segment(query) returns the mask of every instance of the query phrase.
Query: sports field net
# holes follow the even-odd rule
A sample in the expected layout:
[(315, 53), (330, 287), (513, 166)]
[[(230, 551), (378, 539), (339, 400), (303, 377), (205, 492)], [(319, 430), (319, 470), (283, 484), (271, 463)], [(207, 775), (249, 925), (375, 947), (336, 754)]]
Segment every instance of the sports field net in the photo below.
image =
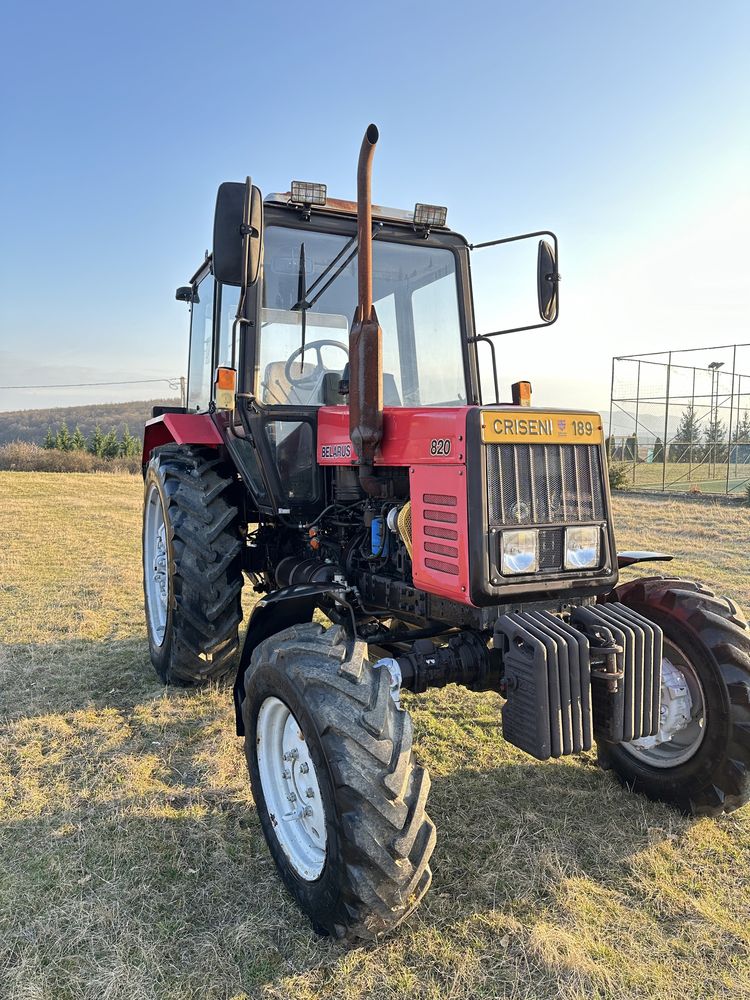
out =
[(721, 493), (744, 493), (750, 485), (750, 343), (619, 357), (613, 358), (608, 447), (610, 465), (623, 485), (646, 490)]

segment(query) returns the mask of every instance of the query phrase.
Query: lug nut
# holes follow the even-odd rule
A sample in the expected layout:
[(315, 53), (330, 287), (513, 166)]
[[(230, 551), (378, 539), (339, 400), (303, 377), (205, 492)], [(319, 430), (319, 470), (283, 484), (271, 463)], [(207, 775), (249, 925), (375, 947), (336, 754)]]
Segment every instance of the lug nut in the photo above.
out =
[(288, 761), (292, 761), (297, 760), (299, 755), (298, 750), (295, 748), (289, 751), (288, 751), (283, 754), (283, 760)]
[(313, 798), (314, 796), (314, 790), (310, 787), (308, 787), (306, 791), (306, 797), (309, 798)]
[(305, 774), (309, 773), (309, 767), (308, 763), (304, 762), (303, 762), (300, 767), (300, 773)]

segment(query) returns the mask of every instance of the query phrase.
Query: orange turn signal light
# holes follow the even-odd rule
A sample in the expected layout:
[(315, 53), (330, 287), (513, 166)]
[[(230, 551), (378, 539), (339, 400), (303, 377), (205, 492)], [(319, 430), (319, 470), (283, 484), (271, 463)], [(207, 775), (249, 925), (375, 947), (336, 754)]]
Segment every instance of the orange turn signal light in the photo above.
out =
[(513, 405), (527, 407), (531, 405), (531, 383), (527, 381), (520, 381), (512, 384), (512, 397)]
[(215, 384), (217, 389), (226, 390), (233, 392), (236, 390), (236, 370), (228, 367), (216, 367)]

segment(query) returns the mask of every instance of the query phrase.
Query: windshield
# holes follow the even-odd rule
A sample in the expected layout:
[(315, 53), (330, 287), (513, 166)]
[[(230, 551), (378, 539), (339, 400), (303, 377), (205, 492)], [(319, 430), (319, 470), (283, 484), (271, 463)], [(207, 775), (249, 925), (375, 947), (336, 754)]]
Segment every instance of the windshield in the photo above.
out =
[[(338, 395), (338, 383), (347, 360), (348, 332), (357, 303), (357, 256), (346, 262), (354, 248), (351, 237), (270, 226), (264, 236), (263, 292), (257, 396), (264, 404), (315, 405), (344, 403), (347, 399)], [(454, 255), (449, 249), (396, 243), (377, 238), (373, 244), (373, 298), (383, 336), (383, 391), (385, 406), (457, 406), (466, 402)], [(304, 299), (310, 308), (302, 309)]]

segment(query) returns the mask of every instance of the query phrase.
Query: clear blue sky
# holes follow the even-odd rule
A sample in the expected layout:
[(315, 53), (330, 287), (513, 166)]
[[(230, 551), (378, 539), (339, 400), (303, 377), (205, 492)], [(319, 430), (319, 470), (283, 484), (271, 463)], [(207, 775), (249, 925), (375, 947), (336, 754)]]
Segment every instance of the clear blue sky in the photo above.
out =
[[(474, 241), (550, 226), (561, 237), (562, 316), (555, 328), (503, 343), (503, 381), (531, 378), (538, 403), (605, 405), (609, 390), (609, 357), (614, 353), (750, 339), (743, 313), (749, 302), (746, 240), (750, 167), (750, 3), (742, 2), (568, 2), (265, 4), (246, 2), (4, 2), (1, 72), (3, 94), (0, 193), (0, 384), (170, 376), (185, 370), (187, 309), (174, 301), (174, 288), (189, 277), (208, 246), (217, 183), (251, 174), (264, 191), (285, 190), (291, 177), (324, 181), (333, 195), (353, 197), (356, 157), (363, 129), (372, 120), (382, 131), (375, 167), (374, 198), (384, 204), (411, 207), (417, 199), (449, 205), (449, 222)], [(0, 409), (153, 395), (148, 386), (127, 390), (0, 392)], [(491, 325), (492, 289), (483, 290), (485, 329)]]

